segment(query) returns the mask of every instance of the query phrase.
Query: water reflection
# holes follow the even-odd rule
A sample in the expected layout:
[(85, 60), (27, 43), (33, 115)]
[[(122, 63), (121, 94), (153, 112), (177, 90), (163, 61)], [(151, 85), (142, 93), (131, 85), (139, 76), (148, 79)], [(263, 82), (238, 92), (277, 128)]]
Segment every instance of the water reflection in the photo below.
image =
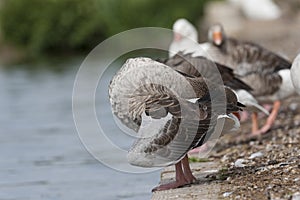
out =
[[(148, 174), (125, 174), (110, 169), (102, 165), (89, 155), (81, 143), (77, 134), (72, 117), (72, 92), (74, 80), (82, 59), (78, 58), (64, 63), (40, 63), (29, 66), (0, 67), (0, 125), (1, 129), (0, 138), (0, 199), (82, 199), (87, 197), (91, 199), (149, 199), (151, 195), (151, 188), (158, 183), (159, 172)], [(111, 134), (111, 139), (123, 148), (128, 148), (132, 142), (132, 138), (125, 136), (120, 140), (118, 135)], [(98, 94), (102, 97), (97, 99), (97, 110), (103, 110), (102, 101), (107, 101), (106, 94)], [(110, 132), (114, 133), (119, 128), (110, 126), (113, 122), (108, 119), (105, 123)], [(106, 109), (102, 114), (106, 115), (110, 111)], [(102, 150), (109, 156), (110, 150)], [(110, 79), (108, 74), (106, 80)], [(106, 119), (100, 116), (101, 120)], [(114, 72), (116, 68), (110, 72)]]

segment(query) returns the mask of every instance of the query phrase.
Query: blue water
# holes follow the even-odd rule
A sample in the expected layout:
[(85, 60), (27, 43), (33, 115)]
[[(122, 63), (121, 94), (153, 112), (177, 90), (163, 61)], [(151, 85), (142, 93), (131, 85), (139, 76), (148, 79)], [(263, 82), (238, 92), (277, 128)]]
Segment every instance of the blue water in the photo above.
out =
[[(72, 93), (75, 77), (82, 60), (78, 59), (62, 63), (44, 63), (29, 65), (6, 67), (0, 66), (0, 199), (60, 199), (64, 200), (101, 199), (151, 199), (151, 189), (159, 182), (159, 171), (149, 173), (133, 174), (117, 171), (105, 166), (88, 153), (80, 140), (75, 127), (72, 114)], [(97, 110), (106, 110), (97, 115), (102, 115), (101, 121), (111, 133), (110, 138), (118, 145), (126, 149), (132, 142), (132, 138), (127, 136), (120, 136), (120, 131), (110, 118), (102, 117), (108, 112), (107, 99), (107, 93), (96, 94), (100, 99), (96, 101)], [(104, 83), (108, 83), (113, 74), (107, 74)], [(108, 158), (115, 156), (105, 149), (104, 151)], [(106, 141), (97, 141), (101, 144)], [(119, 160), (121, 165), (124, 160)]]

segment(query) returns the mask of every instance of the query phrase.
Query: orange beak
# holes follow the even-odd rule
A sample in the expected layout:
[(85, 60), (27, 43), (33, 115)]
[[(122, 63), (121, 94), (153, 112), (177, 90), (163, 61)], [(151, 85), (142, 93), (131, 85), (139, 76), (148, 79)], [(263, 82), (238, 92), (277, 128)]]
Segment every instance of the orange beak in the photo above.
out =
[(180, 41), (182, 39), (182, 35), (178, 33), (174, 33), (174, 41)]
[(216, 45), (221, 45), (222, 41), (223, 37), (222, 39), (222, 33), (220, 32), (214, 32), (213, 35), (213, 40)]
[(233, 112), (232, 114), (236, 116), (239, 120), (240, 122), (241, 118), (240, 113), (238, 112)]

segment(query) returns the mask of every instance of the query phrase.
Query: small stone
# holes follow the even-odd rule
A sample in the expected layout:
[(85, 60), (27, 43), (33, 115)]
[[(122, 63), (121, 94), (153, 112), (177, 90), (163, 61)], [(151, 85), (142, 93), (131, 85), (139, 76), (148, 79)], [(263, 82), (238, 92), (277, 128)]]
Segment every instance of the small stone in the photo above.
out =
[(224, 194), (223, 192), (223, 197), (228, 197), (229, 196), (234, 192), (225, 192)]
[(243, 167), (247, 166), (242, 163), (246, 161), (245, 159), (237, 159), (234, 164), (235, 167)]
[(263, 155), (263, 153), (261, 152), (258, 152), (251, 154), (249, 158), (249, 159), (253, 159), (257, 157), (262, 157)]
[(293, 200), (300, 200), (300, 193), (298, 192), (297, 192), (293, 194), (292, 199)]
[(298, 104), (296, 103), (292, 103), (289, 105), (289, 109), (293, 111), (296, 111), (297, 110)]
[(227, 155), (225, 155), (221, 158), (221, 162), (226, 162), (228, 159)]
[(280, 162), (279, 167), (283, 167), (289, 165), (288, 163), (281, 163)]

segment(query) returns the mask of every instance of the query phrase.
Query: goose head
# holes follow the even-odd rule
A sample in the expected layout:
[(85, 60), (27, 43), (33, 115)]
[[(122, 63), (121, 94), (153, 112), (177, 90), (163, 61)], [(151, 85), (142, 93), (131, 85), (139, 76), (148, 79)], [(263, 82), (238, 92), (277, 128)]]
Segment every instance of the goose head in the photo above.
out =
[(226, 37), (224, 31), (223, 26), (220, 24), (216, 24), (214, 25), (209, 28), (208, 35), (208, 40), (213, 44), (216, 46), (221, 46), (223, 43)]
[(195, 27), (187, 20), (183, 18), (181, 18), (177, 20), (176, 21), (173, 25), (174, 39), (172, 39), (176, 42), (179, 42), (183, 40), (185, 37), (190, 39), (194, 41), (198, 41), (197, 31)]

